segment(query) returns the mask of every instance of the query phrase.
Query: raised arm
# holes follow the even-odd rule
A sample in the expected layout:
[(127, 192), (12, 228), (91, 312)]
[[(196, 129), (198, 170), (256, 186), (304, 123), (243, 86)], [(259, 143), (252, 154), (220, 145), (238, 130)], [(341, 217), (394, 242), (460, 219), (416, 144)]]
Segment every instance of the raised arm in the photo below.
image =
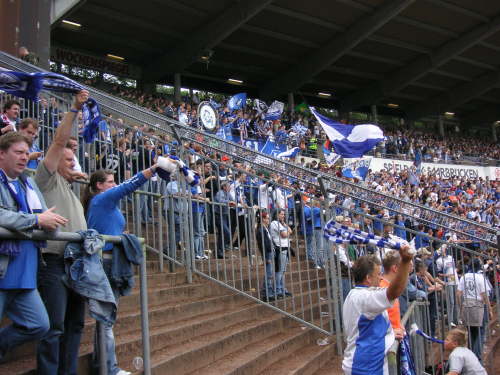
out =
[(394, 279), (391, 283), (387, 290), (387, 297), (389, 301), (391, 301), (399, 297), (403, 292), (407, 286), (408, 278), (411, 268), (411, 264), (413, 256), (410, 252), (410, 246), (406, 245), (401, 248), (400, 253), (401, 259), (401, 263), (396, 274)]
[(89, 97), (88, 91), (82, 89), (75, 97), (72, 105), (70, 111), (66, 112), (61, 122), (56, 131), (54, 139), (49, 148), (43, 161), (42, 162), (50, 173), (54, 173), (57, 169), (60, 160), (63, 154), (63, 151), (72, 133), (72, 128), (79, 112)]

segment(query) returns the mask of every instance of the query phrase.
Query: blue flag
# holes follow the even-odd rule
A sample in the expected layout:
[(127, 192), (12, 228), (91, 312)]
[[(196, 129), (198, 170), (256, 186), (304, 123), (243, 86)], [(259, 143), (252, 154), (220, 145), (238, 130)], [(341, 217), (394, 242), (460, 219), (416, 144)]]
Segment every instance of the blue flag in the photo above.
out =
[(265, 120), (271, 120), (269, 121), (279, 120), (281, 117), (282, 113), (284, 109), (284, 103), (278, 101), (274, 101), (269, 107), (265, 115)]
[(14, 71), (0, 70), (0, 89), (10, 94), (30, 100), (38, 101), (38, 94), (42, 89), (61, 92), (68, 92), (75, 93), (79, 91), (83, 88), (81, 85), (70, 79), (61, 75), (54, 73), (27, 73)]
[(330, 140), (335, 150), (335, 152), (345, 158), (360, 158), (376, 146), (384, 137), (382, 130), (377, 126), (372, 124), (348, 125), (336, 122), (319, 113), (312, 107), (309, 108), (320, 124)]
[(231, 97), (228, 102), (228, 107), (231, 111), (241, 109), (245, 107), (246, 106), (246, 102), (247, 94), (245, 93), (238, 93)]
[(344, 159), (344, 166), (342, 170), (343, 176), (349, 178), (355, 178), (359, 180), (363, 180), (364, 181), (368, 173), (371, 162), (371, 159), (363, 159), (359, 158), (361, 159), (349, 160)]
[(101, 122), (101, 116), (99, 106), (97, 102), (90, 97), (84, 105), (82, 110), (83, 114), (83, 121), (84, 125), (83, 136), (85, 143), (93, 143), (97, 135), (99, 127), (99, 123)]
[(416, 168), (416, 173), (419, 174), (421, 173), (422, 158), (422, 154), (420, 149), (418, 147), (415, 151), (415, 154), (414, 165)]
[(280, 153), (276, 155), (279, 158), (295, 158), (298, 154), (300, 152), (300, 148), (299, 147), (295, 147)]

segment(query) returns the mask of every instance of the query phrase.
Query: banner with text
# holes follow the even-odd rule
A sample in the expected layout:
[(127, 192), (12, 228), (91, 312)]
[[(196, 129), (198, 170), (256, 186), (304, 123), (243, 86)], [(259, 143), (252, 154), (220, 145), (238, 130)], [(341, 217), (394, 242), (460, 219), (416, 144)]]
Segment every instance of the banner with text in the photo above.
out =
[[(487, 167), (468, 165), (452, 164), (430, 163), (423, 162), (421, 166), (422, 174), (427, 175), (433, 175), (443, 179), (447, 179), (457, 177), (462, 177), (468, 179), (484, 178), (488, 177), (493, 180), (500, 180), (500, 167)], [(394, 172), (398, 172), (414, 168), (414, 162), (407, 160), (401, 160), (378, 158), (371, 158), (370, 169), (375, 172), (383, 171)], [(364, 157), (368, 159), (369, 157)]]

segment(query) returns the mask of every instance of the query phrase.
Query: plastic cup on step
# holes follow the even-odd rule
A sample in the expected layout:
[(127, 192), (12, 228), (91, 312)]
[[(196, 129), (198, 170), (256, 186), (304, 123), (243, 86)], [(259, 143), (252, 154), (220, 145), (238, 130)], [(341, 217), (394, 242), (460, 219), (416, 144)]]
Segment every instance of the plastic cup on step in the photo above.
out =
[(139, 356), (137, 357), (135, 357), (132, 362), (133, 365), (136, 370), (142, 370), (143, 366), (143, 358)]
[(316, 341), (318, 346), (325, 346), (329, 344), (330, 343), (328, 338), (320, 338)]

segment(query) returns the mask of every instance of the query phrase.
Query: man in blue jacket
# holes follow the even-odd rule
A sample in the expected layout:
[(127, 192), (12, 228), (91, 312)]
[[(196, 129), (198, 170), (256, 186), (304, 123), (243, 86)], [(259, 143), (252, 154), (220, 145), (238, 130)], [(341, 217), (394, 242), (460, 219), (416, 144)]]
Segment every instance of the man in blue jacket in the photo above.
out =
[[(37, 275), (40, 242), (29, 240), (0, 240), (0, 320), (6, 314), (13, 323), (0, 329), (0, 360), (12, 348), (25, 342), (39, 339), (49, 330), (49, 321), (46, 310), (37, 289)], [(13, 231), (24, 233), (29, 239), (34, 229), (40, 228), (51, 232), (68, 221), (53, 212), (54, 208), (47, 210), (43, 197), (34, 181), (23, 175), (29, 160), (29, 150), (31, 146), (31, 140), (17, 132), (12, 132), (0, 137), (0, 227)]]

